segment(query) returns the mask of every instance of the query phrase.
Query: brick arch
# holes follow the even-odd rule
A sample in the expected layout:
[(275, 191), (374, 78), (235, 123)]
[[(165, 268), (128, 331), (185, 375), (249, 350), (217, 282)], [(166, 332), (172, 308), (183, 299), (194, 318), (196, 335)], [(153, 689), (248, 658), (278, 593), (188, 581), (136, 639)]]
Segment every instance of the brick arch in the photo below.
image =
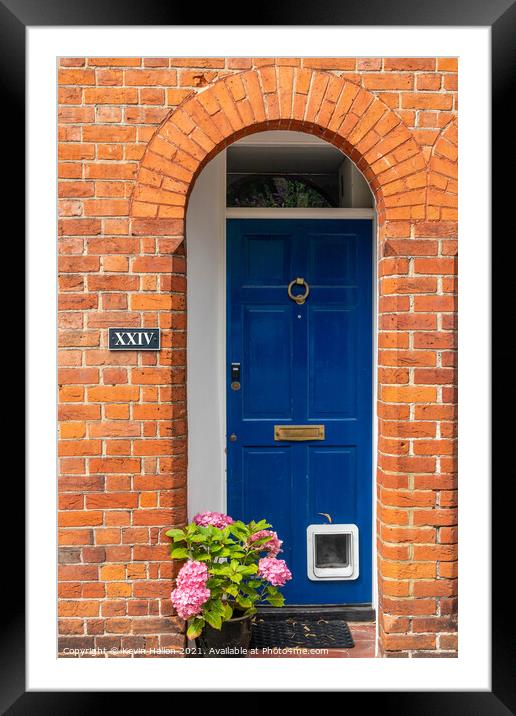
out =
[(456, 221), (458, 216), (458, 122), (455, 118), (442, 129), (434, 144), (429, 161), (428, 174), (427, 218), (433, 220)]
[(184, 235), (184, 222), (189, 194), (200, 171), (208, 161), (227, 145), (248, 134), (271, 129), (288, 129), (312, 133), (335, 145), (353, 160), (368, 181), (376, 199), (379, 224), (392, 220), (416, 220), (425, 218), (426, 184), (426, 161), (418, 143), (398, 115), (374, 94), (343, 78), (324, 71), (270, 65), (233, 75), (219, 80), (202, 92), (187, 99), (163, 121), (150, 141), (141, 163), (129, 210), (137, 233), (152, 227), (160, 234)]

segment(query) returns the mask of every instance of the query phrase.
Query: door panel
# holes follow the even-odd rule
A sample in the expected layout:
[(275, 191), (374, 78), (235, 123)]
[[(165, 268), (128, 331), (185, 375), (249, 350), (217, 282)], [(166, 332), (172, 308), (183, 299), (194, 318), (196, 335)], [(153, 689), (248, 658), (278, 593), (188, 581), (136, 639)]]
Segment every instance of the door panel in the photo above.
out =
[[(227, 352), (228, 362), (227, 433), (236, 435), (236, 441), (227, 441), (227, 474), (228, 514), (247, 521), (267, 518), (284, 542), (284, 552), (279, 556), (286, 559), (294, 577), (283, 590), (288, 604), (347, 604), (371, 602), (372, 460), (372, 232), (371, 220), (227, 220)], [(360, 577), (347, 581), (309, 581), (307, 574), (306, 529), (309, 524), (322, 524), (327, 520), (318, 513), (328, 513), (334, 523), (354, 523), (360, 528)], [(325, 440), (300, 443), (274, 440), (274, 425), (324, 424)], [(311, 287), (306, 303), (299, 305), (287, 296), (288, 283), (302, 276)], [(230, 363), (241, 363), (241, 386), (235, 391), (231, 386)]]
[[(242, 418), (246, 419), (255, 418), (290, 418), (292, 405), (291, 384), (291, 364), (292, 350), (291, 317), (287, 307), (261, 306), (243, 306), (242, 330), (243, 358), (241, 390), (243, 402)], [(264, 371), (263, 365), (275, 366), (275, 370)]]
[(288, 279), (291, 263), (291, 244), (289, 235), (284, 236), (264, 235), (257, 234), (249, 237), (244, 246), (246, 271), (245, 276), (245, 283), (251, 286), (255, 285), (283, 285)]
[(258, 504), (271, 523), (281, 525), (281, 537), (284, 541), (282, 557), (288, 560), (291, 556), (293, 539), (290, 503), (293, 489), (292, 480), (293, 473), (292, 464), (292, 449), (288, 447), (274, 448), (255, 448), (242, 448), (242, 504), (244, 521), (250, 521), (256, 518), (256, 508)]
[(356, 284), (356, 268), (357, 236), (342, 234), (328, 235), (321, 234), (309, 234), (309, 261), (310, 275), (315, 285), (322, 285), (347, 286)]
[(355, 381), (356, 362), (355, 357), (356, 346), (353, 340), (353, 336), (356, 330), (354, 309), (310, 307), (308, 311), (308, 344), (309, 348), (308, 359), (309, 363), (308, 378), (309, 402), (308, 417), (312, 419), (331, 417), (336, 418), (354, 417), (356, 400)]
[[(309, 457), (309, 471), (311, 478), (311, 483), (314, 487), (310, 493), (312, 513), (319, 514), (327, 510), (329, 504), (331, 506), (331, 514), (334, 522), (343, 524), (356, 523), (357, 514), (356, 505), (357, 480), (356, 457), (356, 449), (352, 447), (311, 447)], [(340, 475), (339, 489), (335, 490), (334, 475)]]

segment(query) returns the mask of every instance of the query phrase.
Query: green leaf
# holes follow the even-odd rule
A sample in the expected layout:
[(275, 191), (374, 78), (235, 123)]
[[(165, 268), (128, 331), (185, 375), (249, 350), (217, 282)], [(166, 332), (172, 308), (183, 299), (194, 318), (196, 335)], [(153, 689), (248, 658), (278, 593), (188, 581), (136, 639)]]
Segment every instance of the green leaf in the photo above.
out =
[(185, 535), (182, 529), (174, 528), (172, 528), (165, 533), (165, 535), (170, 537), (174, 539), (175, 541), (177, 538), (184, 539), (185, 539)]
[(252, 607), (252, 602), (249, 598), (239, 595), (236, 599), (238, 605), (244, 609)]
[(242, 522), (237, 521), (233, 523), (229, 526), (231, 533), (238, 539), (243, 541), (247, 540), (249, 535), (249, 531), (246, 527)]
[(221, 600), (219, 599), (210, 599), (209, 603), (209, 607), (211, 611), (212, 611), (223, 616), (225, 612), (225, 608)]
[(215, 612), (207, 609), (203, 610), (203, 615), (208, 624), (214, 628), (220, 631), (222, 624), (222, 616)]
[(256, 574), (258, 571), (258, 567), (255, 563), (250, 565), (240, 565), (238, 568), (238, 572), (244, 575), (248, 576), (249, 575)]
[(224, 606), (224, 620), (228, 620), (232, 618), (233, 614), (233, 609), (230, 605), (230, 604), (226, 602)]
[(250, 587), (247, 583), (243, 582), (239, 585), (239, 587), (240, 591), (248, 596), (254, 601), (256, 601), (259, 597), (258, 593), (256, 588)]
[(266, 597), (266, 601), (268, 601), (271, 605), (272, 606), (276, 607), (280, 607), (284, 605), (285, 600), (283, 595), (279, 593), (275, 594), (268, 594)]
[(204, 529), (207, 529), (208, 531), (208, 536), (213, 540), (216, 536), (218, 532), (218, 528), (214, 527), (213, 525), (209, 525), (209, 526)]
[(268, 536), (255, 540), (253, 540), (252, 544), (253, 548), (256, 548), (270, 541), (270, 536)]
[(191, 639), (195, 639), (200, 635), (205, 625), (205, 620), (201, 617), (195, 617), (191, 620), (188, 621), (189, 625), (187, 631), (187, 638)]
[(218, 528), (213, 527), (214, 531), (212, 535), (212, 540), (215, 542), (220, 542), (224, 540), (224, 536), (222, 531)]
[(206, 587), (212, 591), (222, 586), (224, 582), (224, 581), (217, 577), (209, 577), (206, 583)]
[(265, 521), (267, 520), (262, 520), (257, 523), (254, 523), (253, 528), (253, 533), (260, 531), (264, 529), (270, 528), (271, 526), (270, 524)]
[(218, 575), (230, 575), (231, 573), (231, 568), (226, 564), (220, 563), (216, 563), (212, 565), (211, 565), (210, 569), (213, 574)]
[(253, 589), (256, 589), (262, 586), (262, 581), (260, 580), (250, 580), (246, 582), (248, 586)]
[(181, 559), (188, 558), (189, 556), (189, 552), (186, 548), (182, 547), (176, 547), (178, 548), (173, 548), (171, 551), (171, 558), (176, 559)]
[[(217, 556), (220, 557), (239, 556), (236, 554), (234, 554), (232, 549), (227, 547), (226, 547), (221, 546), (215, 549), (220, 549), (221, 550), (217, 552)], [(245, 555), (243, 554), (245, 553), (241, 552), (241, 556)]]
[(209, 538), (210, 536), (210, 529), (209, 527), (201, 526), (194, 525), (194, 528), (190, 534), (198, 536), (196, 535), (202, 536), (205, 538)]

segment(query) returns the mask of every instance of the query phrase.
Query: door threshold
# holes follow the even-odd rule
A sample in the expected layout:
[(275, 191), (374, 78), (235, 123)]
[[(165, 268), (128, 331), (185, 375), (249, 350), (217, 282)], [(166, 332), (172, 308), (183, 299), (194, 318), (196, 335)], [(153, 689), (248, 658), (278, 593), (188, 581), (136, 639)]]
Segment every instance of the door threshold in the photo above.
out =
[(352, 605), (286, 605), (282, 607), (272, 607), (262, 606), (257, 608), (257, 617), (265, 616), (269, 619), (283, 619), (291, 617), (302, 617), (309, 618), (320, 617), (329, 620), (344, 620), (350, 622), (375, 622), (376, 616), (375, 610), (371, 604), (354, 604)]

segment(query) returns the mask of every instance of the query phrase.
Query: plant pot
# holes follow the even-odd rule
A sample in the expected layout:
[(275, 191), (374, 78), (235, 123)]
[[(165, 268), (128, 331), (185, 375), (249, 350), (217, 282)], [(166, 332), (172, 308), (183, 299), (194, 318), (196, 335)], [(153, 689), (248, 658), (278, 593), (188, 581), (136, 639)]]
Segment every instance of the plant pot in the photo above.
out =
[(245, 658), (250, 644), (251, 637), (252, 617), (248, 616), (239, 616), (231, 619), (223, 623), (220, 630), (215, 629), (206, 623), (202, 633), (196, 640), (197, 646), (201, 653), (200, 655), (206, 658)]

